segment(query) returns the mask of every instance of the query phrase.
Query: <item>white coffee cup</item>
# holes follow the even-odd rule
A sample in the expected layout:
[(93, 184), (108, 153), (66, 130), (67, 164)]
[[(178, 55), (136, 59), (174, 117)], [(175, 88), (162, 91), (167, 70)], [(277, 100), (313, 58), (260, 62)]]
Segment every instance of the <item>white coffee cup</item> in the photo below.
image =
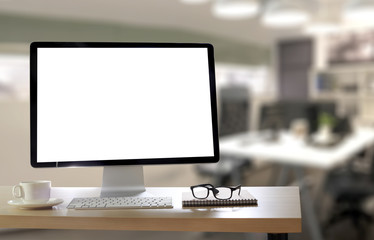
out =
[(39, 180), (35, 181), (27, 181), (21, 182), (13, 187), (13, 191), (12, 192), (14, 197), (22, 199), (24, 203), (34, 204), (35, 203), (44, 203), (48, 201), (50, 199), (51, 181)]

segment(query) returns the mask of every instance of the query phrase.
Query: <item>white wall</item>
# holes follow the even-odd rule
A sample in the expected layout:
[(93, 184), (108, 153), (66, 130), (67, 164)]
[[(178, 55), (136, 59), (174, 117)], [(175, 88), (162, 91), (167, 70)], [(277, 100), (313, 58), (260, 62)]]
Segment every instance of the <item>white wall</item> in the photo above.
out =
[(29, 103), (25, 101), (11, 100), (2, 100), (0, 103), (0, 185), (13, 185), (21, 181), (26, 180), (45, 179), (52, 180), (54, 186), (99, 186), (101, 183), (102, 168), (91, 168), (47, 169), (35, 169), (30, 166), (29, 148)]

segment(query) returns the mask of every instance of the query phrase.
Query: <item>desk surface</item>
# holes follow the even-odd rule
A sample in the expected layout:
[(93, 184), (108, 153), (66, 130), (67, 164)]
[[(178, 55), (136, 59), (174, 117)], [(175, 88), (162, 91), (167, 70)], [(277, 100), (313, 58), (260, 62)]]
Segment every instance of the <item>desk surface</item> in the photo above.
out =
[(374, 129), (370, 128), (362, 128), (358, 129), (335, 146), (329, 147), (321, 147), (309, 145), (291, 138), (290, 134), (284, 133), (281, 135), (281, 139), (277, 141), (265, 141), (259, 133), (248, 132), (248, 133), (234, 135), (223, 138), (220, 139), (220, 150), (222, 154), (226, 154), (235, 155), (241, 157), (250, 157), (284, 164), (297, 165), (327, 169), (343, 163), (370, 145), (374, 143)]
[(64, 199), (64, 203), (51, 209), (39, 210), (22, 210), (8, 205), (7, 201), (12, 199), (11, 187), (0, 187), (0, 228), (27, 228), (50, 229), (78, 229), (123, 230), (182, 231), (227, 232), (252, 232), (275, 233), (290, 233), (301, 232), (301, 216), (299, 192), (299, 187), (245, 187), (250, 193), (258, 199), (258, 206), (244, 207), (183, 208), (181, 202), (181, 192), (190, 190), (188, 188), (147, 188), (147, 191), (155, 195), (172, 196), (174, 209), (147, 209), (113, 210), (69, 210), (65, 208), (73, 197), (95, 197), (100, 195), (100, 188), (52, 188), (51, 197)]

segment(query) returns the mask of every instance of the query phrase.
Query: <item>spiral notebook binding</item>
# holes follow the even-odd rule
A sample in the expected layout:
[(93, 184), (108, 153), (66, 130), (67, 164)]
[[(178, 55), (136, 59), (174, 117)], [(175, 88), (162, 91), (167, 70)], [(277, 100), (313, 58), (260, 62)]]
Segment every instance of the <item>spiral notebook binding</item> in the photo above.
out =
[(221, 206), (253, 206), (258, 205), (258, 200), (254, 197), (247, 191), (242, 189), (242, 193), (239, 195), (234, 196), (230, 199), (226, 200), (221, 200), (210, 197), (206, 199), (198, 199), (194, 198), (190, 192), (184, 192), (182, 195), (182, 206), (185, 207), (200, 207)]

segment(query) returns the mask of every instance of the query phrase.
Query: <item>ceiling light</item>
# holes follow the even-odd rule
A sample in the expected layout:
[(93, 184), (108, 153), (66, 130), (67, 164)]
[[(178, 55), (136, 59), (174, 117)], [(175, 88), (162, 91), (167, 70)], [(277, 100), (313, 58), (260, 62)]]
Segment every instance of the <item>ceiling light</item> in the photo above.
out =
[(310, 18), (310, 13), (306, 10), (306, 1), (296, 0), (269, 0), (265, 8), (263, 16), (262, 21), (265, 25), (273, 27), (292, 27), (299, 26), (308, 22)]
[(374, 20), (374, 0), (351, 0), (347, 2), (347, 3), (344, 7), (344, 16), (345, 20), (352, 21), (364, 24)]
[(249, 18), (254, 16), (258, 13), (259, 9), (259, 4), (257, 0), (216, 0), (213, 4), (212, 12), (213, 10), (213, 15), (220, 18), (229, 19), (240, 19)]
[(204, 4), (210, 1), (211, 0), (181, 0), (179, 1), (185, 4), (196, 5), (200, 4)]

